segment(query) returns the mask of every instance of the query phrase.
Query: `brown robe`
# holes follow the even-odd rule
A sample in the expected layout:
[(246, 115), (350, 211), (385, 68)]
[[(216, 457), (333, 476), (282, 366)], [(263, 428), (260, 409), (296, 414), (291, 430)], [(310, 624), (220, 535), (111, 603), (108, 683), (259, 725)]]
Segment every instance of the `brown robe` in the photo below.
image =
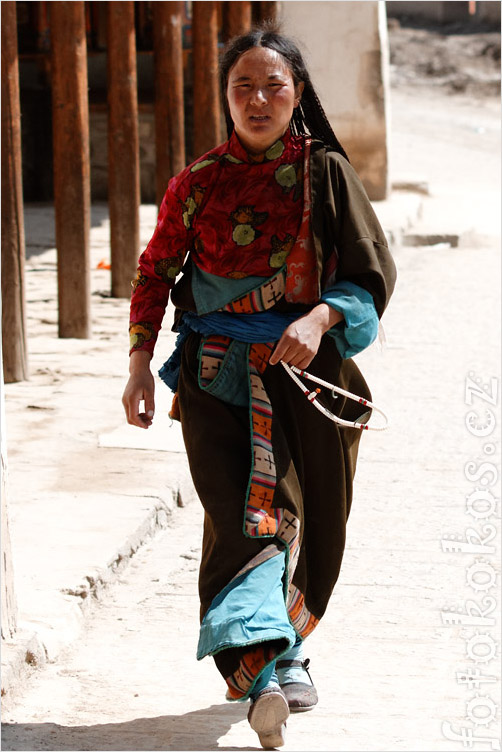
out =
[[(291, 512), (299, 521), (299, 555), (292, 582), (303, 596), (305, 606), (316, 623), (324, 613), (340, 571), (345, 543), (346, 525), (352, 502), (352, 488), (361, 431), (340, 426), (328, 420), (309, 403), (281, 366), (266, 366), (261, 377), (273, 410), (272, 441), (277, 480), (272, 507)], [(178, 389), (181, 422), (193, 481), (205, 511), (203, 543), (199, 582), (202, 618), (214, 600), (242, 568), (270, 543), (270, 538), (248, 537), (243, 532), (244, 503), (250, 475), (250, 416), (248, 408), (229, 404), (201, 390), (198, 379), (200, 335), (192, 333), (184, 346)], [(343, 158), (314, 141), (311, 158), (311, 174), (313, 206), (311, 224), (319, 272), (319, 293), (335, 247), (338, 254), (337, 280), (348, 280), (369, 291), (373, 297), (377, 314), (381, 316), (394, 287), (395, 267), (382, 231), (357, 175)], [(368, 387), (352, 359), (342, 359), (332, 338), (325, 334), (318, 352), (308, 371), (366, 399), (372, 399)], [(229, 648), (215, 654), (215, 662), (225, 679), (241, 670), (248, 648)], [(364, 409), (352, 400), (329, 398), (329, 409), (346, 420), (359, 420)], [(173, 301), (182, 308), (193, 309), (188, 285), (181, 284), (173, 293)], [(266, 660), (283, 650), (284, 645), (276, 644)], [(291, 310), (291, 306), (282, 301), (276, 307), (282, 311)]]

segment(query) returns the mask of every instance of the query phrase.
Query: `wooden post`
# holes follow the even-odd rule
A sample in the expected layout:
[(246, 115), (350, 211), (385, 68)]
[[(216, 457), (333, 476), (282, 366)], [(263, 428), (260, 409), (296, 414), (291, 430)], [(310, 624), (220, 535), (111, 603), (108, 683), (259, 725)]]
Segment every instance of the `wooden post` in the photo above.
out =
[(246, 0), (238, 1), (231, 0), (223, 3), (224, 21), (224, 37), (225, 41), (239, 35), (244, 34), (250, 30), (252, 23), (252, 6), (250, 1)]
[(154, 2), (153, 7), (155, 85), (156, 182), (156, 194), (157, 206), (161, 203), (169, 179), (180, 172), (186, 166), (185, 149), (183, 79), (182, 26), (183, 2)]
[(131, 292), (131, 281), (135, 276), (139, 253), (139, 216), (140, 194), (138, 116), (135, 32), (134, 2), (108, 2), (108, 195), (110, 219), (112, 297), (130, 298)]
[(192, 4), (193, 13), (192, 24), (193, 48), (193, 106), (194, 128), (194, 158), (197, 158), (217, 145), (221, 141), (220, 120), (220, 110), (218, 72), (218, 58), (217, 37), (218, 33), (217, 16), (217, 3), (210, 0), (195, 0)]
[(89, 252), (90, 204), (89, 132), (88, 113), (86, 36), (84, 2), (62, 1), (51, 3), (51, 40), (53, 116), (54, 188), (56, 239), (58, 263), (59, 337), (89, 338), (91, 329), (90, 310), (90, 256)]
[(22, 187), (20, 112), (16, 14), (16, 2), (9, 2), (1, 4), (1, 62), (2, 70), (1, 93), (1, 158), (2, 162), (1, 171), (1, 241), (2, 335), (4, 359), (3, 368), (5, 382), (21, 381), (28, 378), (27, 350), (25, 314), (24, 269), (25, 246)]
[(259, 11), (259, 20), (262, 21), (268, 21), (266, 20), (274, 21), (278, 18), (278, 1), (261, 1), (258, 3)]

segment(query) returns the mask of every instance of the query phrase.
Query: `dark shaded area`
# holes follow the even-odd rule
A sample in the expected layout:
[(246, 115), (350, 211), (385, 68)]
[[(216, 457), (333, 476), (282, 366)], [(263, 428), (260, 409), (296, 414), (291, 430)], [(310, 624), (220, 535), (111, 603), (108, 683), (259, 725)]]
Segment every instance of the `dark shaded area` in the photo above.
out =
[[(55, 231), (54, 206), (52, 202), (31, 202), (30, 211), (24, 213), (24, 220), (26, 255), (26, 259), (43, 254), (48, 250), (56, 248)], [(108, 205), (104, 203), (93, 202), (91, 206), (91, 227), (102, 226), (109, 218)]]
[[(25, 201), (53, 201), (52, 171), (52, 129), (50, 63), (50, 33), (51, 3), (21, 1), (16, 3), (17, 15), (20, 87), (21, 94), (23, 187)], [(87, 39), (91, 166), (91, 200), (107, 200), (107, 152), (106, 129), (107, 91), (107, 2), (89, 2), (85, 4)], [(151, 132), (146, 130), (154, 117), (153, 2), (135, 2), (135, 14), (140, 141), (141, 199), (143, 203), (155, 203), (155, 187), (152, 178)], [(183, 50), (186, 163), (193, 161), (193, 114), (192, 35), (189, 3), (185, 3), (185, 13), (183, 21)], [(224, 3), (221, 3), (219, 19), (219, 43), (223, 46), (224, 30)], [(252, 2), (252, 20), (257, 21), (260, 16), (260, 2)]]

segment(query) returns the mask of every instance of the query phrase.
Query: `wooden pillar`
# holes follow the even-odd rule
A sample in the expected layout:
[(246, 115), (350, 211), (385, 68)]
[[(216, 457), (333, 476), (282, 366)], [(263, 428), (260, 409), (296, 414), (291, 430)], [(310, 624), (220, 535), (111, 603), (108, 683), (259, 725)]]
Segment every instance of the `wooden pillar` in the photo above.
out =
[(24, 282), (24, 266), (25, 248), (22, 185), (21, 150), (21, 137), (16, 16), (16, 2), (8, 2), (1, 5), (1, 62), (2, 70), (1, 93), (1, 158), (2, 162), (1, 171), (1, 264), (3, 367), (5, 382), (21, 381), (28, 378)]
[(277, 20), (278, 14), (278, 7), (279, 3), (276, 1), (261, 1), (258, 3), (259, 9), (259, 21), (266, 21), (268, 20), (273, 21)]
[(108, 195), (110, 219), (112, 296), (129, 298), (131, 294), (131, 281), (135, 276), (139, 253), (139, 215), (140, 193), (138, 114), (135, 31), (134, 2), (108, 2)]
[(192, 22), (193, 50), (193, 102), (194, 124), (194, 159), (215, 147), (221, 140), (220, 121), (220, 106), (218, 72), (218, 47), (217, 3), (210, 0), (195, 0), (192, 4), (193, 17)]
[(247, 33), (250, 29), (252, 24), (252, 5), (250, 1), (246, 0), (238, 1), (231, 0), (223, 3), (224, 21), (224, 39), (226, 41), (236, 36)]
[(186, 166), (185, 149), (183, 78), (182, 23), (183, 2), (154, 2), (153, 7), (155, 85), (155, 123), (156, 145), (156, 195), (157, 205), (160, 205), (170, 178), (178, 173)]
[(54, 193), (56, 236), (58, 260), (59, 337), (89, 338), (91, 329), (90, 310), (90, 265), (89, 242), (90, 220), (90, 182), (86, 36), (84, 2), (59, 1), (51, 3), (51, 48), (54, 173)]

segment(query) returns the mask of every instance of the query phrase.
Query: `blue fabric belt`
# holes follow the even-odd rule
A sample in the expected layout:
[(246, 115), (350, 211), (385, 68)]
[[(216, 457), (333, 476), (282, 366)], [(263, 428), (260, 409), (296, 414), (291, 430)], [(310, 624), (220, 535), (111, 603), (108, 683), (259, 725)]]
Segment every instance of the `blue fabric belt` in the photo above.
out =
[(183, 315), (183, 322), (188, 324), (190, 328), (204, 335), (218, 334), (249, 343), (256, 343), (273, 342), (279, 340), (287, 326), (304, 314), (302, 313), (282, 313), (275, 311), (266, 311), (249, 314), (237, 314), (225, 312), (215, 312), (201, 316), (189, 312)]
[(185, 312), (182, 317), (182, 321), (174, 350), (172, 354), (159, 371), (159, 376), (172, 391), (176, 392), (178, 382), (182, 351), (186, 340), (192, 331), (197, 332), (205, 336), (212, 334), (219, 334), (246, 343), (257, 343), (274, 342), (279, 340), (287, 326), (304, 314), (299, 312), (289, 313), (267, 311), (253, 314), (236, 314), (224, 312), (216, 312), (200, 316), (192, 312)]
[[(271, 310), (262, 312), (249, 314), (237, 314), (218, 311), (202, 315), (191, 312), (184, 312), (174, 352), (158, 372), (160, 377), (174, 393), (177, 388), (183, 346), (190, 332), (194, 331), (206, 336), (213, 334), (227, 336), (242, 343), (254, 343), (275, 342), (279, 340), (287, 326), (304, 314), (299, 312), (287, 313)], [(350, 358), (368, 347), (377, 338), (379, 322), (372, 296), (367, 291), (348, 280), (336, 283), (322, 294), (321, 301), (341, 312), (345, 320), (330, 329), (327, 333), (334, 338), (338, 350), (342, 358)]]

